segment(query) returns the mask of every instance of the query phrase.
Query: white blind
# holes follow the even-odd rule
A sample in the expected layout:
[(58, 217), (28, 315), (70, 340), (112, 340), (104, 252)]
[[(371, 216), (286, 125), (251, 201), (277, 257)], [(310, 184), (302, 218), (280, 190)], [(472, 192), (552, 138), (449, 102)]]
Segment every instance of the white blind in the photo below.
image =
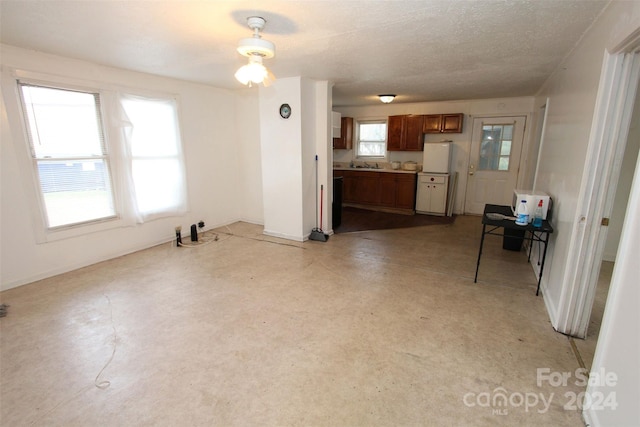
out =
[(116, 217), (109, 165), (109, 159), (104, 141), (99, 94), (79, 91), (33, 85), (19, 82), (32, 157), (37, 174), (48, 229)]

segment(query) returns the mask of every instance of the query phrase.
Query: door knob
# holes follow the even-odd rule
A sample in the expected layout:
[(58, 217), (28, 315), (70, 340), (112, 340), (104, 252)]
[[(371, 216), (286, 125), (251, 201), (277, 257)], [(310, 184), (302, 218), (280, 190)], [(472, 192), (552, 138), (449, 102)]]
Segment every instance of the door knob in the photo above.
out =
[(474, 175), (474, 166), (472, 163), (469, 167), (469, 175)]

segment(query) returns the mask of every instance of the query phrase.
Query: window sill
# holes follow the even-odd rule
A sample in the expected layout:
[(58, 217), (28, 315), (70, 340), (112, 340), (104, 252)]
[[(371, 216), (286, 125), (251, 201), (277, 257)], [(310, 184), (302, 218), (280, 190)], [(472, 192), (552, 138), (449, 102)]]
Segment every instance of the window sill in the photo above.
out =
[(125, 227), (131, 225), (131, 224), (121, 218), (116, 217), (94, 222), (48, 230), (40, 226), (36, 238), (37, 244), (43, 244), (82, 236), (93, 233)]

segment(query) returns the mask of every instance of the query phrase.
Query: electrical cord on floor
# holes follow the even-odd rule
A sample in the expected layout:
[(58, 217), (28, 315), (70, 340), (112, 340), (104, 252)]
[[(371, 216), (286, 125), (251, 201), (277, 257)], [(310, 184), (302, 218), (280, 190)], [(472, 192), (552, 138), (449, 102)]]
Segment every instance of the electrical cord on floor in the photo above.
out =
[[(97, 375), (94, 380), (94, 386), (100, 389), (107, 389), (112, 384), (107, 380), (99, 381), (99, 378), (110, 364), (114, 358), (116, 352), (118, 335), (113, 321), (113, 313), (111, 301), (108, 295), (104, 294), (109, 304), (111, 325), (113, 330), (113, 348), (111, 356)], [(79, 389), (78, 391), (68, 398), (58, 403), (35, 418), (30, 424), (31, 426), (40, 425), (42, 424), (42, 420), (59, 408), (66, 405), (74, 400), (84, 393), (91, 389), (92, 385), (88, 385)]]
[(189, 243), (179, 242), (177, 244), (178, 247), (195, 248), (204, 246), (211, 243), (211, 242), (218, 241), (219, 239), (218, 235), (216, 234), (211, 238), (206, 238), (206, 233), (208, 232), (204, 232), (198, 240), (199, 241)]
[(110, 311), (110, 320), (113, 331), (113, 349), (112, 353), (110, 357), (106, 363), (94, 379), (94, 383), (97, 388), (104, 389), (108, 388), (111, 384), (109, 380), (98, 381), (100, 377), (105, 370), (110, 364), (114, 358), (116, 352), (117, 346), (117, 340), (118, 338), (116, 329), (113, 320), (113, 311), (111, 301), (108, 295), (104, 295), (108, 302)]
[(260, 238), (253, 236), (246, 236), (242, 235), (234, 234), (228, 226), (225, 226), (228, 232), (224, 233), (220, 233), (226, 235), (230, 237), (238, 237), (246, 239), (269, 243), (276, 244), (284, 246), (289, 246), (301, 249), (306, 249), (306, 248), (298, 245), (289, 243), (272, 241), (270, 240), (266, 240), (263, 235), (256, 235), (261, 237)]

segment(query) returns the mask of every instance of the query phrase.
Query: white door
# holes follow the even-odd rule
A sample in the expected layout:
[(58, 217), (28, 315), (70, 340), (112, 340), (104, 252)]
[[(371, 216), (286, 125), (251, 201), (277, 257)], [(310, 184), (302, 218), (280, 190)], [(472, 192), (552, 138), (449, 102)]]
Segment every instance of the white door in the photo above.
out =
[(510, 205), (517, 180), (524, 135), (526, 117), (522, 116), (511, 117), (474, 118), (473, 125), (470, 158), (464, 211), (468, 214), (483, 214), (485, 204)]

